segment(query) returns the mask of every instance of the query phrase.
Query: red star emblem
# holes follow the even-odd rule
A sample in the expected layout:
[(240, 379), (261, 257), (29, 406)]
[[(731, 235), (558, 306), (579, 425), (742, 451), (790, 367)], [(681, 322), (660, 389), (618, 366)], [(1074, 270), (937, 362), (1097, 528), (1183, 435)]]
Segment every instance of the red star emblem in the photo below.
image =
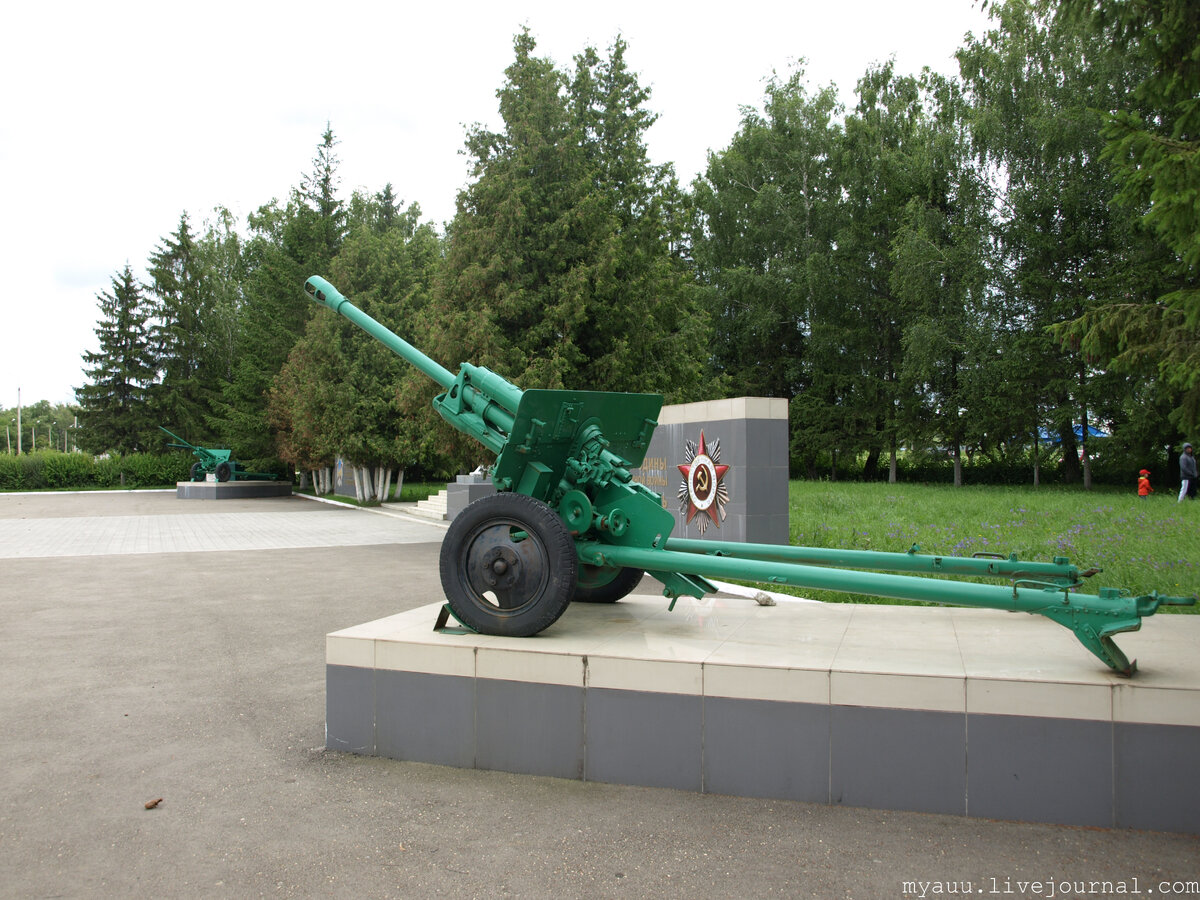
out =
[[(685, 453), (687, 462), (677, 466), (684, 479), (684, 483), (680, 488), (681, 511), (686, 511), (686, 524), (690, 524), (697, 514), (703, 512), (710, 521), (720, 527), (720, 521), (724, 516), (724, 504), (728, 499), (728, 493), (722, 481), (730, 467), (720, 464), (720, 445), (718, 441), (710, 455), (704, 434), (701, 430), (698, 448), (689, 442)], [(708, 523), (702, 519), (698, 524), (702, 535)]]

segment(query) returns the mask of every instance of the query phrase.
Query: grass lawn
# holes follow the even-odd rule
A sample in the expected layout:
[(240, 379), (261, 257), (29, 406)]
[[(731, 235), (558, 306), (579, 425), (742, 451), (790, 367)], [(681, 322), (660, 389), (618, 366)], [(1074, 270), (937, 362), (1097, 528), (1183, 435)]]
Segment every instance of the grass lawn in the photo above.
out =
[[(1094, 566), (1104, 570), (1085, 583), (1084, 591), (1094, 594), (1101, 587), (1119, 587), (1141, 595), (1153, 591), (1176, 596), (1200, 595), (1200, 500), (1177, 504), (1171, 490), (1140, 500), (1132, 488), (1126, 491), (1050, 488), (964, 487), (791, 481), (790, 487), (790, 538), (794, 545), (903, 552), (916, 543), (924, 553), (965, 556), (977, 553), (1017, 553), (1022, 560), (1048, 560), (1064, 556), (1082, 570)], [(854, 595), (798, 590), (798, 594), (827, 601), (890, 602)], [(1198, 612), (1194, 607), (1163, 607), (1163, 611)]]
[[(406, 482), (402, 485), (401, 495), (396, 502), (416, 502), (427, 499), (445, 488), (447, 483), (443, 482), (436, 483)], [(373, 501), (359, 504), (353, 496), (346, 496), (331, 493), (325, 496), (329, 499), (353, 505), (370, 506), (379, 506), (378, 502)], [(313, 496), (315, 492), (311, 485), (302, 490), (296, 488), (295, 493)]]

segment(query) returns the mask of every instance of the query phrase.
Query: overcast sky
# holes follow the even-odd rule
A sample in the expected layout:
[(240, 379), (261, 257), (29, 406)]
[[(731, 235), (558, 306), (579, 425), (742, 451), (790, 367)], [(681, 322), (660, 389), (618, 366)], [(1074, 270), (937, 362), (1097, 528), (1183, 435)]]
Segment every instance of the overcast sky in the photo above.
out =
[(794, 0), (709, 2), (439, 2), (276, 2), (46, 2), (6, 3), (0, 19), (5, 48), (0, 57), (0, 164), (4, 179), (0, 239), (5, 298), (0, 326), (0, 408), (38, 401), (74, 402), (73, 389), (85, 382), (80, 354), (96, 348), (97, 296), (128, 261), (141, 278), (147, 257), (187, 210), (196, 230), (219, 204), (240, 217), (291, 190), (308, 170), (327, 120), (336, 132), (343, 196), (358, 188), (374, 192), (390, 181), (403, 201), (420, 203), (425, 218), (441, 224), (453, 216), (456, 192), (466, 184), (465, 127), (477, 121), (498, 128), (496, 93), (512, 55), (512, 36), (528, 24), (542, 54), (564, 68), (588, 44), (605, 51), (618, 33), (628, 42), (627, 64), (652, 91), (648, 107), (661, 116), (646, 137), (652, 161), (673, 163), (684, 185), (703, 169), (708, 151), (726, 147), (740, 123), (740, 106), (761, 104), (765, 80), (804, 59), (809, 87), (836, 84), (846, 102), (867, 66), (895, 56), (899, 72), (916, 74), (922, 66), (956, 75), (953, 55), (968, 30), (980, 35), (988, 23), (976, 0)]

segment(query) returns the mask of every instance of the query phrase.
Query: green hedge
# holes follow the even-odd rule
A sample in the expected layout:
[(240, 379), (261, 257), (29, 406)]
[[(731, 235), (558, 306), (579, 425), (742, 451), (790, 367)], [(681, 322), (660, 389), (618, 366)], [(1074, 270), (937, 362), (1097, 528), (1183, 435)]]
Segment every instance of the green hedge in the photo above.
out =
[(164, 486), (188, 479), (193, 457), (179, 453), (166, 455), (148, 454), (132, 454), (122, 457), (113, 456), (95, 459), (87, 454), (46, 450), (27, 454), (0, 456), (0, 491), (16, 491), (118, 487), (130, 488)]

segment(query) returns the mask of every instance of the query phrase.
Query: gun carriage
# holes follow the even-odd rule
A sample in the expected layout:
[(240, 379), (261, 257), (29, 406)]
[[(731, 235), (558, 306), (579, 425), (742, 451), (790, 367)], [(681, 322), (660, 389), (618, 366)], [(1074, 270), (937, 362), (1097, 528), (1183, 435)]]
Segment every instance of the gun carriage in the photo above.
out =
[[(1081, 571), (1064, 557), (1042, 562), (999, 557), (958, 557), (923, 554), (915, 547), (904, 553), (838, 550), (671, 538), (674, 518), (659, 496), (631, 476), (644, 460), (664, 400), (660, 395), (568, 390), (522, 390), (486, 368), (463, 362), (454, 374), (353, 305), (324, 278), (312, 276), (304, 289), (313, 300), (342, 316), (412, 364), (444, 389), (432, 402), (441, 417), (497, 455), (490, 475), (498, 493), (472, 503), (453, 520), (440, 549), (440, 576), (450, 611), (463, 625), (486, 635), (533, 636), (557, 621), (571, 601), (615, 602), (634, 589), (646, 573), (660, 582), (671, 607), (682, 594), (699, 598), (716, 591), (709, 578), (726, 578), (953, 605), (1015, 610), (1042, 615), (1072, 630), (1085, 647), (1116, 672), (1130, 676), (1136, 667), (1112, 640), (1114, 634), (1140, 629), (1142, 619), (1165, 605), (1191, 605), (1197, 598), (1150, 594), (1136, 596), (1116, 588), (1102, 588), (1095, 594), (1080, 593), (1084, 580), (1100, 570)], [(985, 584), (919, 576), (978, 576), (1008, 583)]]
[(214, 449), (194, 445), (181, 438), (162, 426), (157, 426), (173, 440), (166, 443), (169, 448), (190, 450), (197, 458), (190, 470), (190, 481), (206, 481), (208, 475), (212, 474), (218, 482), (224, 483), (233, 480), (275, 480), (278, 476), (272, 473), (249, 472), (239, 462), (232, 458), (232, 451), (228, 449)]

